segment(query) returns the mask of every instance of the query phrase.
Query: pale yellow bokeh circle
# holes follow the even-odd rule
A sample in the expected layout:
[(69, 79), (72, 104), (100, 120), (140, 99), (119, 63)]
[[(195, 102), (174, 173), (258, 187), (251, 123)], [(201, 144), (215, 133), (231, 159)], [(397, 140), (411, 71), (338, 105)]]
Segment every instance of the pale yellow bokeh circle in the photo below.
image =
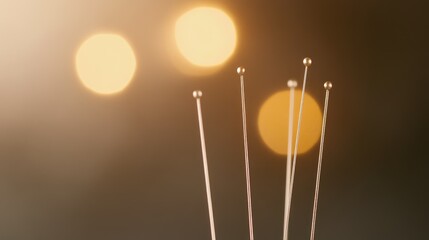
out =
[[(258, 127), (260, 135), (265, 144), (273, 151), (278, 154), (286, 155), (287, 153), (288, 126), (289, 116), (289, 107), (290, 91), (287, 90), (276, 93), (269, 97), (263, 104), (259, 112), (258, 119)], [(322, 117), (322, 113), (320, 107), (313, 97), (306, 93), (304, 99), (304, 105), (301, 129), (300, 140), (298, 146), (298, 153), (304, 153), (310, 150), (319, 140), (321, 131)], [(294, 125), (292, 147), (294, 150), (296, 131), (298, 120), (299, 106), (302, 92), (299, 90), (295, 90), (294, 105)]]
[(100, 94), (112, 94), (120, 92), (126, 88), (133, 78), (136, 68), (136, 58), (133, 50), (129, 43), (124, 38), (119, 35), (113, 34), (98, 34), (92, 36), (82, 43), (76, 54), (75, 61), (77, 73), (84, 86), (93, 91)]
[(185, 13), (176, 21), (175, 32), (176, 44), (181, 54), (192, 64), (203, 67), (211, 67), (220, 65), (229, 59), (235, 50), (237, 42), (237, 37), (236, 28), (231, 18), (223, 11), (219, 9), (210, 7), (197, 7)]

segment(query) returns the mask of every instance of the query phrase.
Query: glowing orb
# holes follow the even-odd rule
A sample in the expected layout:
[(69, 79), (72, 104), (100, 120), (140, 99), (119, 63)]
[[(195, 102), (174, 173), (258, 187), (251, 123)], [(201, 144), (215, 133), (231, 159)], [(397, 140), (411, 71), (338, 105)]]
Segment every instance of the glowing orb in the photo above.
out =
[(181, 54), (191, 63), (198, 66), (207, 67), (211, 67), (219, 65), (225, 62), (233, 53), (236, 47), (237, 38), (236, 29), (232, 20), (226, 13), (219, 9), (207, 7), (199, 7), (191, 10), (182, 15), (176, 22), (175, 31), (176, 44)]
[(89, 38), (82, 44), (77, 52), (75, 60), (76, 68), (78, 75), (84, 86), (97, 93), (104, 94), (112, 94), (117, 93), (126, 88), (133, 78), (136, 68), (136, 58), (132, 48), (124, 38), (118, 35), (112, 34), (98, 34)]
[[(262, 106), (259, 112), (258, 121), (258, 127), (260, 135), (266, 145), (277, 154), (287, 155), (288, 124), (289, 116), (289, 105), (290, 91), (281, 91), (274, 94), (267, 99)], [(298, 153), (304, 153), (310, 150), (319, 140), (321, 131), (322, 117), (321, 109), (315, 100), (306, 92), (305, 97), (300, 136), (298, 147)], [(296, 130), (298, 121), (299, 107), (302, 92), (299, 90), (295, 90), (294, 119), (293, 144), (291, 149), (294, 149)]]

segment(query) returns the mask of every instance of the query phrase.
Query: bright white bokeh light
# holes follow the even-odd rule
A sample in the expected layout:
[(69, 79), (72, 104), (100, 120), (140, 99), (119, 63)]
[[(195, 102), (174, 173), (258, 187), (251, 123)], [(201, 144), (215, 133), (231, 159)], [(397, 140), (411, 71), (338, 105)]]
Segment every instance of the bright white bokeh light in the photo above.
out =
[(134, 75), (136, 68), (136, 58), (133, 50), (128, 42), (121, 36), (114, 34), (98, 34), (92, 36), (84, 42), (82, 44), (77, 52), (75, 62), (78, 75), (84, 86), (93, 91), (100, 94), (112, 94), (120, 92), (128, 86)]
[(235, 51), (237, 42), (237, 37), (236, 28), (231, 18), (223, 11), (219, 9), (210, 7), (197, 7), (183, 14), (177, 21), (175, 27), (175, 36), (177, 46), (181, 54), (191, 63), (197, 66), (206, 67), (212, 67), (217, 66), (227, 61)]

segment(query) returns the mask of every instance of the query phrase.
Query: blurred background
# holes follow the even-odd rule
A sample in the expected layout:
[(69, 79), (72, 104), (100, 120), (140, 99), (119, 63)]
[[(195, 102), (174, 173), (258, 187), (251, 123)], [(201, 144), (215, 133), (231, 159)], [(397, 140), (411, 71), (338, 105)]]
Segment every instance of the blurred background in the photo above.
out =
[[(240, 85), (236, 71), (237, 66), (245, 66), (250, 159), (252, 182), (255, 238), (273, 240), (282, 238), (285, 171), (285, 157), (266, 146), (258, 131), (258, 114), (265, 100), (278, 91), (287, 89), (286, 80), (296, 77), (301, 87), (303, 72), (302, 58), (313, 58), (306, 90), (322, 108), (324, 97), (323, 82), (330, 80), (335, 85), (331, 93), (320, 195), (316, 238), (333, 240), (392, 239), (424, 239), (428, 222), (428, 151), (428, 74), (426, 67), (429, 22), (426, 1), (340, 1), (336, 0), (272, 1), (212, 1), (166, 0), (159, 1), (115, 0), (74, 1), (56, 0), (0, 0), (0, 239), (101, 239), (105, 240), (128, 239), (210, 239), (210, 234), (195, 103), (191, 91), (198, 89), (204, 91), (202, 102), (217, 235), (222, 240), (248, 239), (244, 160), (241, 122)], [(199, 6), (211, 6), (224, 10), (235, 24), (237, 37), (235, 49), (225, 63), (209, 69), (193, 66), (179, 53), (175, 41), (175, 21), (186, 11)], [(92, 35), (107, 32), (121, 35), (134, 51), (136, 67), (132, 80), (123, 91), (110, 95), (97, 94), (83, 85), (77, 73), (75, 59), (79, 46)], [(318, 143), (305, 154), (299, 155), (292, 203), (290, 239), (305, 239), (309, 237), (318, 152)]]

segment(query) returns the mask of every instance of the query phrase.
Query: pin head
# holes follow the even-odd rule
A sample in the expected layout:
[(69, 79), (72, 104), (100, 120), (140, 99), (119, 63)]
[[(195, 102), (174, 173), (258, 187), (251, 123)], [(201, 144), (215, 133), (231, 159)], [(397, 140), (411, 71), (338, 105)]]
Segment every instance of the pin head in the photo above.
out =
[(287, 84), (289, 88), (296, 88), (298, 84), (296, 80), (292, 79), (290, 80), (288, 80)]
[(312, 61), (311, 58), (306, 57), (305, 59), (304, 57), (303, 64), (307, 67), (308, 67), (312, 65)]
[(197, 99), (198, 99), (202, 97), (202, 91), (198, 90), (194, 90), (196, 91), (193, 91), (193, 97)]
[(240, 76), (244, 75), (244, 74), (246, 70), (244, 67), (239, 67), (237, 68), (237, 72)]
[(324, 87), (327, 91), (328, 90), (332, 89), (333, 85), (330, 81), (328, 81), (324, 83)]

